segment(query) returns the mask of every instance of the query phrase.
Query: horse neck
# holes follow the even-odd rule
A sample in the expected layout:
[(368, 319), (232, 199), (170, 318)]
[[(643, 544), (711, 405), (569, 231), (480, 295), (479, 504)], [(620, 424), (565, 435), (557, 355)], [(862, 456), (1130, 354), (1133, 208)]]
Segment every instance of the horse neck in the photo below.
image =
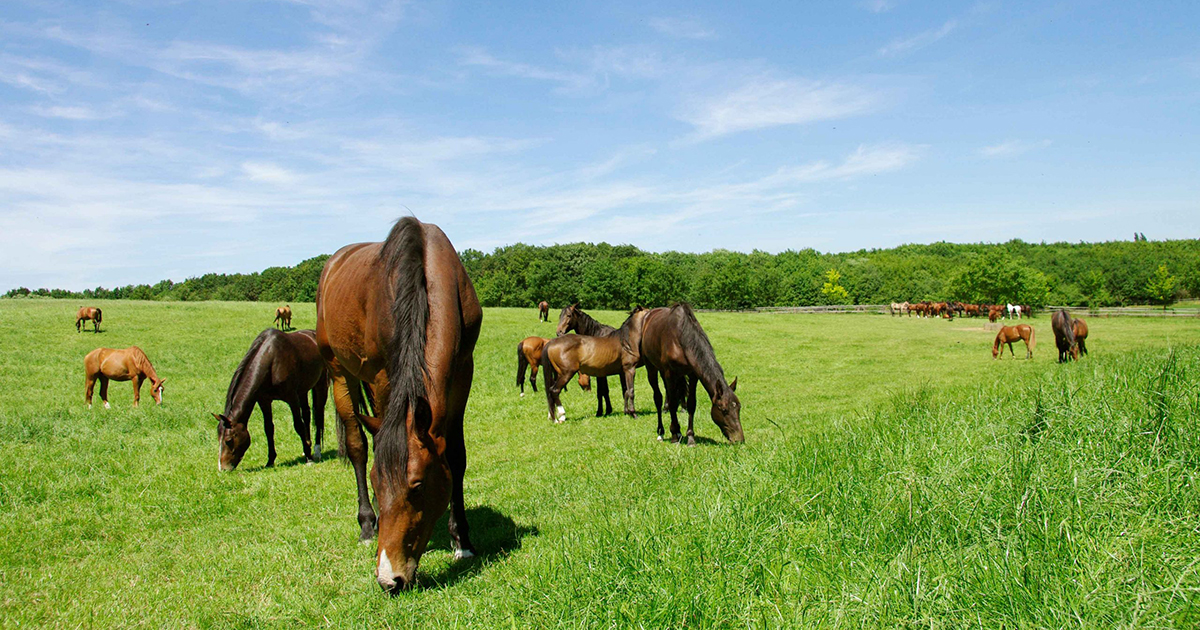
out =
[(257, 399), (257, 395), (271, 371), (271, 361), (262, 355), (261, 341), (257, 340), (236, 371), (227, 396), (225, 414), (232, 422), (247, 423)]
[(589, 336), (607, 336), (613, 334), (617, 329), (601, 323), (582, 311), (577, 311), (576, 330), (579, 334)]
[(142, 351), (138, 350), (135, 356), (135, 361), (139, 370), (143, 376), (147, 377), (153, 382), (157, 382), (158, 378), (155, 370), (149, 359)]
[[(725, 395), (729, 388), (724, 376), (723, 370), (715, 357), (715, 352), (696, 322), (684, 317), (681, 325), (698, 328), (687, 335), (680, 335), (680, 341), (689, 364), (711, 399), (715, 402), (718, 398)], [(691, 337), (691, 343), (683, 343), (684, 339)]]

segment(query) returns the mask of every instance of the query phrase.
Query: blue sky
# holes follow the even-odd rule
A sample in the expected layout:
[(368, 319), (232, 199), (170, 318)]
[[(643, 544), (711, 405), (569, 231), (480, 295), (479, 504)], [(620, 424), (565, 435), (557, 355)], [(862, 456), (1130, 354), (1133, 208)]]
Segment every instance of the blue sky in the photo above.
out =
[(1136, 230), (1153, 239), (1200, 237), (1200, 2), (917, 2), (913, 0), (753, 3), (702, 2), (490, 3), (294, 0), (119, 1), (6, 0), (0, 7), (0, 290), (20, 285), (81, 289), (292, 264), (351, 242), (382, 239), (392, 220), (407, 213), (442, 226), (458, 248), (601, 240), (661, 251), (820, 249), (841, 251), (911, 242), (1129, 239)]

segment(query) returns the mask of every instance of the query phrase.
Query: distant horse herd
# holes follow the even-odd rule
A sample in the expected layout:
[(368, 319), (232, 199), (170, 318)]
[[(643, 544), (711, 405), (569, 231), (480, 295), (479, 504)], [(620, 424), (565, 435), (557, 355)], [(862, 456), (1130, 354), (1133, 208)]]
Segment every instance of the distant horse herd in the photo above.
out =
[(941, 317), (945, 319), (951, 319), (956, 316), (971, 317), (981, 317), (986, 316), (990, 322), (995, 322), (1002, 318), (1014, 319), (1021, 319), (1023, 315), (1031, 317), (1033, 312), (1030, 306), (1015, 304), (971, 304), (960, 302), (939, 302), (923, 301), (921, 302), (894, 302), (889, 305), (889, 311), (893, 316), (903, 315), (934, 318)]
[[(375, 581), (388, 593), (412, 587), (435, 522), (449, 509), (449, 534), (456, 560), (474, 555), (462, 496), (466, 457), (463, 421), (474, 372), (473, 350), (480, 334), (482, 311), (472, 284), (452, 244), (437, 226), (408, 217), (398, 220), (384, 241), (344, 246), (325, 262), (316, 295), (317, 329), (289, 332), (268, 328), (257, 336), (233, 372), (222, 413), (216, 413), (219, 471), (234, 470), (250, 446), (249, 420), (255, 405), (262, 411), (268, 447), (267, 467), (276, 461), (271, 401), (286, 402), (308, 463), (321, 460), (325, 404), (332, 389), (339, 454), (350, 460), (356, 477), (360, 540), (377, 539)], [(635, 307), (617, 329), (599, 322), (573, 303), (561, 310), (555, 338), (527, 337), (518, 343), (517, 385), (523, 397), (526, 366), (535, 392), (537, 373), (542, 373), (549, 420), (557, 425), (568, 418), (559, 395), (575, 375), (586, 392), (595, 381), (598, 417), (612, 412), (607, 377), (619, 377), (625, 413), (634, 417), (636, 368), (644, 367), (656, 408), (658, 440), (664, 440), (662, 379), (670, 422), (670, 442), (695, 445), (694, 420), (697, 386), (702, 384), (711, 401), (710, 416), (729, 443), (744, 442), (736, 378), (727, 382), (712, 345), (690, 306), (681, 303), (666, 308)], [(149, 382), (156, 403), (162, 404), (163, 383), (145, 353), (136, 346), (120, 350), (98, 348), (85, 356), (86, 401), (90, 408), (96, 380), (106, 409), (108, 381), (132, 381), (136, 407), (142, 382)], [(1087, 324), (1060, 310), (1051, 318), (1061, 362), (1086, 353)], [(1000, 306), (921, 302), (893, 304), (892, 313), (927, 317), (988, 314)], [(1023, 339), (1031, 359), (1035, 334), (1028, 324), (1002, 328), (992, 349), (995, 358), (1004, 346)], [(89, 319), (99, 333), (100, 309), (84, 307), (77, 313), (76, 328)], [(291, 327), (291, 308), (277, 308), (274, 323), (285, 330)], [(688, 412), (688, 431), (683, 435), (677, 414), (681, 405)], [(1031, 313), (1026, 306), (1006, 305), (1009, 317)], [(549, 321), (549, 302), (538, 304), (538, 321)], [(368, 433), (373, 444), (374, 464), (368, 472)]]

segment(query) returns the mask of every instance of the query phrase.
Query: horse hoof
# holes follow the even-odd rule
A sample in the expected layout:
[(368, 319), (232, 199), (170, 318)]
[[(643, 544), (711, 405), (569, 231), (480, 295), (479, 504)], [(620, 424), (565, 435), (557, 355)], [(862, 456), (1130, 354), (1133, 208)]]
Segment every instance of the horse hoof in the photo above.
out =
[(689, 436), (687, 440), (687, 445), (690, 446), (696, 446), (696, 442), (694, 438), (695, 437)]
[(522, 397), (522, 399), (525, 395), (525, 393), (523, 392), (521, 392), (519, 397)]
[(662, 435), (658, 435), (657, 437), (657, 441), (661, 442), (665, 440), (664, 439)]
[(108, 402), (105, 402), (104, 404), (104, 408), (106, 409), (110, 409), (110, 406)]
[(461, 560), (473, 557), (476, 555), (472, 550), (468, 549), (456, 549), (454, 553), (454, 560)]
[(320, 444), (318, 444), (313, 446), (313, 460), (319, 463), (322, 459), (322, 449)]

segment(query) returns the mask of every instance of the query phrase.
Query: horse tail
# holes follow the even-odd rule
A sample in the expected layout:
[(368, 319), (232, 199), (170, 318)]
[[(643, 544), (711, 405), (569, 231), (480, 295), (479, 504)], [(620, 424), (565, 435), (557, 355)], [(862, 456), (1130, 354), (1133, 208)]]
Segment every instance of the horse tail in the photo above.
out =
[(100, 308), (96, 308), (95, 311), (95, 321), (97, 324), (102, 323), (102, 312)]
[(403, 217), (395, 223), (380, 252), (380, 258), (392, 280), (393, 299), (391, 308), (392, 330), (388, 345), (388, 360), (386, 371), (391, 388), (387, 405), (375, 443), (376, 465), (381, 475), (394, 481), (404, 476), (407, 467), (409, 418), (416, 421), (419, 414), (430, 415), (425, 382), (427, 369), (425, 353), (429, 312), (427, 283), (425, 267), (426, 257), (423, 225), (415, 217)]
[(554, 401), (551, 389), (553, 385), (558, 378), (558, 373), (550, 356), (550, 345), (548, 342), (543, 348), (542, 355), (540, 359), (540, 363), (543, 375), (544, 391), (547, 400), (548, 406), (553, 414)]
[(523, 351), (523, 341), (518, 343), (517, 348), (517, 366), (516, 385), (522, 389), (528, 361)]

